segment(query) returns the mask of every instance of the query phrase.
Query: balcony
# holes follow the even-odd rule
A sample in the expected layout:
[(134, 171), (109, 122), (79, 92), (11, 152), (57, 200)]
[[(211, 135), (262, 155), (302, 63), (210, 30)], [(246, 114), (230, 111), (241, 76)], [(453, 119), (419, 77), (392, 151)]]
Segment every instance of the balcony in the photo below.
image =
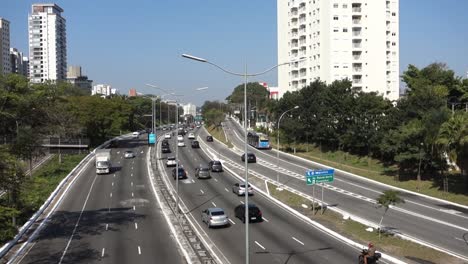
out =
[(353, 55), (353, 60), (358, 61), (360, 61), (362, 58), (362, 56), (360, 55)]
[(361, 19), (353, 19), (352, 21), (353, 25), (361, 25), (362, 23)]
[(306, 33), (306, 28), (305, 27), (301, 27), (299, 30), (299, 34), (301, 34), (302, 35)]
[(292, 48), (298, 48), (298, 46), (299, 46), (297, 42), (293, 42), (291, 45)]
[(360, 30), (353, 30), (352, 32), (352, 36), (358, 38), (360, 38), (362, 35), (362, 31)]
[(360, 78), (353, 78), (352, 82), (354, 86), (355, 85), (358, 84), (362, 84), (362, 79)]
[(362, 46), (361, 42), (353, 42), (352, 47), (356, 49), (361, 49), (362, 47)]
[(352, 10), (353, 13), (361, 13), (362, 10), (361, 7), (353, 7)]
[(296, 32), (292, 32), (291, 35), (292, 38), (297, 38), (298, 36), (297, 30)]

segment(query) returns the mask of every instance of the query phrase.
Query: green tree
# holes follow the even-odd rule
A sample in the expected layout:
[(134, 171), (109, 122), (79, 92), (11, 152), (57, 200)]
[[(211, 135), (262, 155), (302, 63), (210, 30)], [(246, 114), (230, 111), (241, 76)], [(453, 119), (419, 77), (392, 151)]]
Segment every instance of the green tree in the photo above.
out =
[(442, 125), (439, 132), (437, 140), (438, 145), (442, 148), (443, 151), (447, 153), (449, 158), (453, 161), (455, 161), (457, 165), (461, 170), (462, 175), (465, 177), (465, 181), (467, 185), (466, 188), (468, 191), (468, 122), (468, 113), (461, 112), (455, 115)]
[(387, 190), (377, 198), (377, 204), (378, 208), (384, 208), (384, 211), (381, 217), (381, 219), (379, 223), (379, 239), (380, 237), (380, 233), (381, 227), (384, 217), (391, 206), (394, 206), (401, 203), (405, 203), (405, 200), (399, 196), (400, 192), (393, 190)]

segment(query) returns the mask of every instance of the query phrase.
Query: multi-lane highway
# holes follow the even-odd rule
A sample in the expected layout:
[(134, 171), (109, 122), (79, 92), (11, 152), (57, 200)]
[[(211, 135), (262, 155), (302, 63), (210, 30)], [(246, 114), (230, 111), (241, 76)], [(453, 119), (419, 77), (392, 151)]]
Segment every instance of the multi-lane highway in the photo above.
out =
[[(148, 175), (146, 159), (148, 148), (144, 139), (139, 140), (127, 138), (119, 141), (118, 147), (112, 149), (113, 172), (106, 175), (96, 175), (93, 159), (88, 163), (75, 182), (44, 226), (37, 237), (26, 246), (24, 252), (15, 259), (12, 263), (186, 263), (151, 190)], [(124, 159), (125, 150), (133, 150), (137, 157), (130, 159)]]
[[(441, 201), (427, 198), (402, 191), (401, 195), (407, 202), (391, 208), (387, 214), (383, 223), (386, 227), (431, 244), (468, 258), (468, 245), (464, 238), (468, 232), (468, 208)], [(338, 172), (335, 172), (335, 182), (325, 185), (325, 202), (336, 207), (374, 223), (378, 223), (382, 214), (381, 210), (376, 209), (375, 202), (378, 196), (389, 188), (385, 186), (357, 177)], [(275, 181), (278, 170), (280, 177), (280, 182), (304, 193), (311, 194), (311, 188), (304, 184), (304, 175), (306, 170), (317, 168), (310, 162), (297, 158), (281, 154), (279, 169), (276, 165), (276, 150), (259, 151), (249, 146), (249, 150), (257, 155), (257, 164), (251, 165), (250, 169)], [(211, 145), (214, 149), (226, 158), (236, 161), (240, 163), (239, 156), (243, 151), (243, 130), (238, 123), (229, 118), (224, 124), (226, 135), (235, 146), (235, 150), (229, 150), (216, 144)]]
[[(243, 203), (245, 197), (240, 197), (233, 193), (231, 188), (238, 181), (227, 172), (211, 173), (212, 179), (198, 179), (194, 177), (195, 168), (201, 164), (206, 166), (210, 160), (202, 149), (191, 149), (190, 140), (185, 139), (187, 147), (179, 147), (179, 157), (180, 163), (188, 173), (188, 179), (180, 180), (179, 185), (179, 194), (186, 209), (185, 214), (193, 219), (201, 234), (208, 238), (209, 247), (215, 248), (219, 258), (224, 263), (244, 263), (245, 255), (245, 226), (240, 219), (234, 217), (234, 208), (238, 205)], [(357, 258), (359, 250), (331, 237), (288, 212), (261, 195), (256, 193), (251, 199), (263, 212), (264, 222), (250, 224), (250, 257), (251, 263), (353, 263)], [(209, 229), (201, 220), (201, 211), (209, 207), (221, 207), (228, 213), (231, 223), (229, 227)], [(165, 159), (169, 156), (173, 156), (175, 151), (169, 154), (158, 154), (160, 158), (160, 168), (164, 168), (163, 177), (167, 177), (175, 189), (176, 184), (172, 176), (172, 168), (165, 168)], [(171, 149), (175, 150), (174, 139), (170, 139)]]

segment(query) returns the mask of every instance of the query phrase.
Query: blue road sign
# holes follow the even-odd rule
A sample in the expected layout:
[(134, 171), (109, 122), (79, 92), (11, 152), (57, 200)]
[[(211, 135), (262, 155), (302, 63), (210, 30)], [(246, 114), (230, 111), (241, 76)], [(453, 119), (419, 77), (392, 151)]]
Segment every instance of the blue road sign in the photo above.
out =
[(156, 140), (156, 135), (154, 133), (150, 133), (148, 137), (148, 143), (151, 144), (155, 144)]

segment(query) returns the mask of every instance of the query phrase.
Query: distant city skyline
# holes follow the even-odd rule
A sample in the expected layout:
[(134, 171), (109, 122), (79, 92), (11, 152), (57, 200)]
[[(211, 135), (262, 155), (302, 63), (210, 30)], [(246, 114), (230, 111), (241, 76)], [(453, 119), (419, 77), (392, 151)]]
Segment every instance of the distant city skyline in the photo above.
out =
[[(180, 54), (187, 53), (206, 58), (233, 71), (242, 72), (247, 62), (248, 71), (257, 72), (277, 64), (277, 22), (276, 1), (250, 1), (246, 0), (219, 2), (214, 0), (200, 1), (142, 1), (130, 8), (119, 1), (104, 0), (95, 2), (90, 0), (74, 1), (59, 0), (54, 2), (64, 9), (63, 15), (66, 19), (67, 31), (67, 65), (82, 65), (85, 75), (91, 76), (96, 83), (107, 83), (119, 89), (122, 94), (128, 94), (129, 89), (133, 88), (142, 93), (161, 93), (148, 87), (144, 83), (152, 83), (162, 88), (184, 94), (180, 99), (185, 103), (192, 102), (199, 106), (206, 100), (224, 100), (242, 80), (226, 74), (208, 65), (181, 59)], [(464, 13), (468, 6), (468, 1), (400, 0), (400, 75), (411, 63), (421, 68), (433, 62), (443, 62), (459, 76), (466, 77), (468, 69), (468, 35), (464, 34), (468, 20)], [(32, 4), (45, 1), (4, 1), (0, 16), (10, 21), (10, 46), (28, 55), (28, 17)], [(259, 78), (251, 78), (250, 82), (266, 82), (270, 86), (277, 86), (277, 73), (274, 71)], [(193, 93), (189, 91), (202, 86), (210, 86), (209, 92)]]

